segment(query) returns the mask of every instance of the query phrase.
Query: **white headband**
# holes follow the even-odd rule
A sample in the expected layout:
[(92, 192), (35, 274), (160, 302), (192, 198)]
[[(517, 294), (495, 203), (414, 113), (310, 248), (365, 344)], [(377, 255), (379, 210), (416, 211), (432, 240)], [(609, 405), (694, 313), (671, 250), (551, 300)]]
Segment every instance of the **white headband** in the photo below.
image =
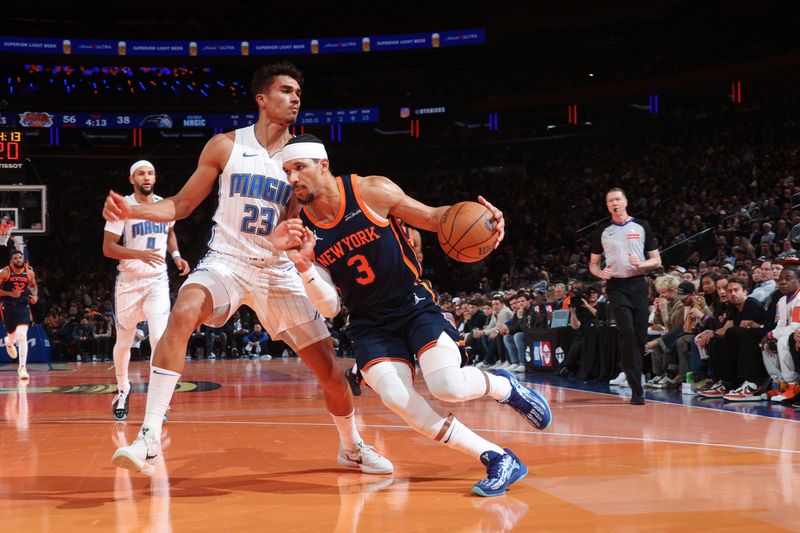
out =
[(154, 169), (155, 171), (155, 168), (153, 164), (146, 160), (140, 160), (136, 162), (130, 167), (130, 176), (133, 176), (137, 169), (144, 166), (148, 166)]
[(303, 158), (318, 159), (328, 159), (328, 157), (323, 144), (315, 142), (298, 142), (284, 147), (281, 153), (281, 159), (283, 163), (295, 159)]

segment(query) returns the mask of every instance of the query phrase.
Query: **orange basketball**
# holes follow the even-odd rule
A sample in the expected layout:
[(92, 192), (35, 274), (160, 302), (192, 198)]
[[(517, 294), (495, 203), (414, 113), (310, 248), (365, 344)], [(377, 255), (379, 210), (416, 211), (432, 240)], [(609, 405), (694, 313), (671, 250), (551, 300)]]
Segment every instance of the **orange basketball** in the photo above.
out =
[(467, 263), (477, 262), (489, 255), (494, 248), (497, 236), (494, 232), (494, 225), (491, 212), (484, 206), (476, 202), (467, 201), (455, 204), (448, 209), (439, 221), (438, 234), (438, 241), (445, 253), (454, 260)]

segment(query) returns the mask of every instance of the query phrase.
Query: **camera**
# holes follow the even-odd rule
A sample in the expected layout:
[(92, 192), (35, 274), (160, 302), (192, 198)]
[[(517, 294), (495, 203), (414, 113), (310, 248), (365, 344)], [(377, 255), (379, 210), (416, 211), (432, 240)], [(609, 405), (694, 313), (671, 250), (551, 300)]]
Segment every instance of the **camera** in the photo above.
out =
[(583, 307), (583, 300), (588, 300), (588, 293), (584, 288), (573, 290), (570, 297), (569, 307), (574, 308)]

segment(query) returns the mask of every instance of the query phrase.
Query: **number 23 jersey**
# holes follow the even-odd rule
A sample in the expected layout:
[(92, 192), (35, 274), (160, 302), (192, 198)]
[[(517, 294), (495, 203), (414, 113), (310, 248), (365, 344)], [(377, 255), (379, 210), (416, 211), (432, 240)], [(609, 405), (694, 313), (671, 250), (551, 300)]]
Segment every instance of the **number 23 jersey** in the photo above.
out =
[[(245, 260), (251, 257), (266, 258), (274, 255), (268, 248), (268, 237), (280, 220), (289, 201), (292, 192), (282, 168), (279, 153), (272, 157), (256, 138), (253, 125), (235, 130), (234, 147), (219, 179), (218, 206), (213, 218), (214, 224), (208, 246), (211, 250)], [(286, 253), (279, 253), (276, 258), (281, 262), (289, 262)]]

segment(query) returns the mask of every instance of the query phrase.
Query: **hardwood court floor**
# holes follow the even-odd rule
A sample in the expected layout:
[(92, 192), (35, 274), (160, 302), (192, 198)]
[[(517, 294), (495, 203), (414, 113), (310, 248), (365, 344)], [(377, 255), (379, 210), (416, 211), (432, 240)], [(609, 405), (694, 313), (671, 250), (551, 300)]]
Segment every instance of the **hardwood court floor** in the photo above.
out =
[[(187, 363), (180, 390), (174, 397), (161, 460), (153, 478), (116, 469), (108, 462), (117, 444), (134, 437), (142, 418), (145, 394), (133, 393), (129, 422), (116, 424), (110, 419), (114, 377), (109, 363), (33, 366), (30, 385), (18, 388), (12, 366), (0, 367), (0, 531), (283, 531), (344, 532), (657, 531), (800, 531), (800, 424), (793, 420), (654, 402), (638, 408), (613, 395), (537, 384), (553, 405), (554, 424), (546, 433), (535, 432), (508, 408), (488, 399), (452, 406), (460, 419), (490, 439), (517, 452), (531, 472), (504, 497), (480, 498), (470, 495), (469, 487), (485, 473), (479, 462), (415, 434), (383, 406), (370, 390), (356, 400), (363, 435), (396, 464), (394, 476), (368, 476), (338, 466), (336, 433), (314, 378), (296, 359), (266, 361), (219, 360)], [(146, 363), (132, 363), (132, 381), (142, 381), (147, 369)]]

